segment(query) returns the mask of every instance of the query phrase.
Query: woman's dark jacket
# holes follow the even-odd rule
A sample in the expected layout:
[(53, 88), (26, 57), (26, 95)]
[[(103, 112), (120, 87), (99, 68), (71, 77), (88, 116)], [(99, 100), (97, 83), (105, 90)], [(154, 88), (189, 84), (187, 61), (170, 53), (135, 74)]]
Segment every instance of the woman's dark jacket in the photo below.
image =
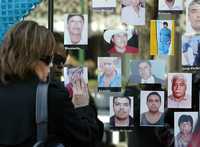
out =
[[(103, 127), (102, 123), (98, 120), (94, 109), (92, 106), (88, 106), (80, 108), (75, 109), (68, 95), (68, 93), (61, 82), (53, 82), (49, 84), (48, 95), (48, 132), (50, 141), (55, 140), (64, 142), (66, 146), (75, 147), (95, 147), (96, 145), (101, 139), (103, 132)], [(14, 84), (8, 84), (6, 85), (0, 84), (0, 143), (0, 147), (4, 145), (19, 147), (28, 147), (35, 143), (36, 130), (35, 117), (35, 107), (36, 91), (38, 80), (37, 78), (32, 78), (35, 80), (23, 80), (15, 81)]]

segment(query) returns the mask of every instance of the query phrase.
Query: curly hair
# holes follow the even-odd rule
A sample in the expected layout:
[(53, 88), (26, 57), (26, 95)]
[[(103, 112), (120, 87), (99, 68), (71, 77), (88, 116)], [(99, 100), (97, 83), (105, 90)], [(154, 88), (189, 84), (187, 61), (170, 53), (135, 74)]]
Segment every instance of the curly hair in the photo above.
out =
[(0, 69), (1, 73), (0, 78), (0, 82), (4, 84), (16, 79), (23, 79), (27, 77), (30, 73), (34, 73), (34, 67), (35, 63), (39, 61), (41, 58), (48, 57), (52, 57), (54, 48), (55, 48), (55, 39), (52, 33), (48, 29), (43, 26), (38, 25), (36, 22), (32, 21), (22, 21), (18, 23), (9, 31), (8, 31), (5, 37), (0, 50)]

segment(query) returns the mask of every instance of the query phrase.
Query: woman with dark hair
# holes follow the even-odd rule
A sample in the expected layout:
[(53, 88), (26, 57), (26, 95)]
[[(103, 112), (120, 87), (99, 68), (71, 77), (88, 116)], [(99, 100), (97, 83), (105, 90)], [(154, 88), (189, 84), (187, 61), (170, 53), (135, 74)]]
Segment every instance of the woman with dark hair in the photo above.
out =
[[(32, 147), (36, 140), (35, 108), (36, 92), (37, 86), (40, 81), (47, 82), (50, 68), (53, 59), (54, 49), (56, 44), (53, 34), (46, 28), (32, 21), (22, 21), (15, 25), (6, 35), (0, 51), (0, 69), (1, 73), (0, 78), (0, 114), (1, 118), (0, 125), (0, 146), (13, 147)], [(93, 107), (89, 106), (89, 99), (87, 86), (80, 78), (79, 81), (74, 81), (73, 90), (74, 88), (72, 100), (61, 82), (50, 82), (48, 89), (48, 140), (62, 142), (67, 146), (74, 147), (81, 146), (94, 147), (101, 138), (102, 132), (103, 131), (100, 127)]]

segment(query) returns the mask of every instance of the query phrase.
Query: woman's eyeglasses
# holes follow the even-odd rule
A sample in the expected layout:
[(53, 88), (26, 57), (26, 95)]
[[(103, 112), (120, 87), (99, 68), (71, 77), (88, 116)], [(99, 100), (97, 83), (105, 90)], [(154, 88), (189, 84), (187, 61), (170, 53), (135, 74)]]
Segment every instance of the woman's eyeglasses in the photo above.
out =
[(44, 62), (46, 65), (50, 65), (50, 63), (55, 64), (53, 65), (58, 65), (59, 66), (64, 65), (64, 64), (66, 60), (63, 56), (56, 54), (54, 54), (52, 58), (52, 56), (44, 56), (39, 59)]

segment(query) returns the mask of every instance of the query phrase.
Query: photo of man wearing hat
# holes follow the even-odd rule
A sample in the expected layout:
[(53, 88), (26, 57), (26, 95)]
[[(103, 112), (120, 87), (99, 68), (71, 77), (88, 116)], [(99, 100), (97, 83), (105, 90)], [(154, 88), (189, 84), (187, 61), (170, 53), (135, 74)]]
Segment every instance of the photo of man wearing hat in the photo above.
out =
[(129, 39), (131, 39), (132, 35), (132, 31), (130, 30), (114, 29), (110, 29), (105, 31), (103, 36), (105, 41), (113, 46), (109, 49), (108, 48), (108, 53), (111, 54), (115, 53), (119, 54), (128, 53), (136, 53), (138, 52), (138, 48), (130, 46), (127, 44)]

